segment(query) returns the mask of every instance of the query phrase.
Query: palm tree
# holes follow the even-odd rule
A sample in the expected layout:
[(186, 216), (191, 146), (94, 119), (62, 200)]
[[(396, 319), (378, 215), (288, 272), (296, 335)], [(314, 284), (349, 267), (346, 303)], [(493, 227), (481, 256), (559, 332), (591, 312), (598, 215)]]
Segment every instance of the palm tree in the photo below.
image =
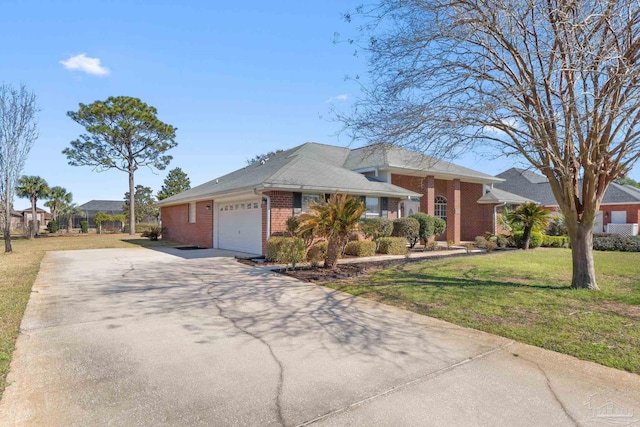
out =
[(514, 226), (523, 227), (523, 246), (526, 251), (529, 247), (530, 238), (532, 230), (546, 227), (550, 219), (549, 215), (550, 211), (539, 205), (534, 202), (529, 202), (521, 205), (517, 208), (507, 213), (507, 220)]
[(85, 211), (76, 204), (74, 203), (69, 203), (61, 206), (60, 210), (60, 214), (66, 217), (67, 221), (67, 233), (70, 233), (73, 227), (73, 223), (74, 215), (84, 215)]
[(59, 223), (59, 214), (60, 210), (63, 206), (72, 203), (72, 193), (68, 192), (65, 188), (59, 186), (51, 187), (48, 198), (50, 199), (44, 204), (50, 209), (53, 218)]
[(50, 190), (46, 181), (42, 178), (38, 176), (28, 176), (24, 175), (18, 180), (18, 184), (16, 187), (16, 194), (20, 197), (25, 198), (29, 198), (31, 202), (32, 212), (32, 225), (30, 228), (30, 234), (29, 238), (33, 238), (37, 234), (39, 227), (39, 223), (37, 219), (37, 209), (36, 205), (38, 200), (42, 198), (47, 198)]
[(347, 242), (350, 232), (354, 230), (366, 209), (364, 205), (357, 197), (336, 193), (327, 200), (318, 203), (314, 202), (309, 205), (310, 212), (303, 214), (299, 217), (299, 229), (301, 232), (314, 230), (317, 236), (327, 238), (328, 242), (327, 254), (325, 258), (324, 268), (335, 269), (337, 262), (339, 256)]

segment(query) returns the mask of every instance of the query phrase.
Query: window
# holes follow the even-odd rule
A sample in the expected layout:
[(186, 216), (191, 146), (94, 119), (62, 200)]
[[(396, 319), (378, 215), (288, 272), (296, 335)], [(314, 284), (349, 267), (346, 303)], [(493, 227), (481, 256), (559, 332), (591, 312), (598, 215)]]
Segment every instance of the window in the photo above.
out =
[(446, 198), (441, 196), (437, 196), (436, 198), (435, 196), (434, 211), (434, 216), (442, 219), (446, 221), (447, 217), (447, 200)]
[(189, 204), (188, 219), (189, 223), (195, 223), (196, 221), (196, 202), (190, 202)]
[(299, 193), (295, 192), (297, 193), (293, 193), (293, 213), (295, 217), (309, 210), (309, 205), (313, 202), (320, 202), (321, 198), (320, 194), (313, 194)]
[(316, 194), (302, 194), (302, 202), (301, 206), (302, 212), (307, 212), (309, 204), (313, 202), (318, 203), (320, 202), (320, 195)]
[(380, 215), (380, 199), (376, 197), (366, 197), (365, 200), (365, 204), (366, 208), (365, 217), (379, 217)]

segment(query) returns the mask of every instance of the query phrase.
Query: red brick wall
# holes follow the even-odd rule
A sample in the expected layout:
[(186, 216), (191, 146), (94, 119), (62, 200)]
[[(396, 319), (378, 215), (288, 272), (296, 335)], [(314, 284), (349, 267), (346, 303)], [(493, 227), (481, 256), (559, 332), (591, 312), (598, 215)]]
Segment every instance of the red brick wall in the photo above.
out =
[(388, 214), (387, 218), (390, 220), (393, 220), (398, 218), (398, 209), (399, 199), (389, 198), (388, 201)]
[[(493, 205), (481, 205), (476, 202), (483, 194), (483, 184), (460, 182), (460, 240), (474, 240), (476, 236), (482, 235), (487, 231), (493, 232)], [(392, 183), (407, 189), (423, 194), (421, 201), (421, 211), (426, 213), (433, 212), (433, 207), (429, 205), (428, 195), (429, 189), (429, 177), (424, 178), (392, 174)], [(442, 196), (447, 198), (448, 206), (448, 210), (452, 214), (454, 213), (453, 200), (450, 200), (447, 187), (448, 180), (435, 179), (433, 183), (433, 197)], [(446, 236), (441, 236), (439, 240), (447, 240)]]
[(483, 196), (483, 184), (478, 184), (461, 182), (461, 239), (464, 241), (473, 241), (476, 236), (482, 236), (485, 232), (489, 232), (493, 233), (494, 224), (493, 213), (493, 205), (478, 204), (477, 200)]
[(208, 248), (213, 247), (213, 218), (214, 206), (213, 201), (202, 201), (196, 203), (196, 223), (189, 223), (188, 219), (188, 204), (165, 207), (161, 208), (162, 225), (165, 230), (162, 239), (189, 245), (195, 245)]
[(626, 223), (631, 224), (635, 223), (638, 224), (640, 219), (640, 205), (601, 205), (600, 209), (603, 213), (603, 220), (605, 227), (605, 231), (607, 224), (611, 223), (611, 217), (613, 211), (626, 211)]
[[(271, 198), (271, 226), (270, 231), (271, 235), (278, 233), (286, 232), (286, 225), (287, 219), (293, 216), (293, 192), (274, 191), (263, 193)], [(266, 241), (271, 236), (267, 236), (267, 206), (263, 204), (262, 221), (263, 242), (262, 243), (263, 253), (266, 253)]]

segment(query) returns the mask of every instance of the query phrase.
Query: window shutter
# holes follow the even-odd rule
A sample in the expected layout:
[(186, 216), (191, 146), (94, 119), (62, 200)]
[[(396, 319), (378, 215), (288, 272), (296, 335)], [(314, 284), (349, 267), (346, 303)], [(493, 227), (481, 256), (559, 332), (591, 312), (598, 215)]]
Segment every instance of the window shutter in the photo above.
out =
[(381, 200), (381, 210), (383, 211), (387, 211), (388, 209), (388, 198), (386, 197), (382, 197)]
[(294, 192), (293, 195), (293, 208), (296, 209), (301, 209), (302, 207), (302, 193), (298, 192)]

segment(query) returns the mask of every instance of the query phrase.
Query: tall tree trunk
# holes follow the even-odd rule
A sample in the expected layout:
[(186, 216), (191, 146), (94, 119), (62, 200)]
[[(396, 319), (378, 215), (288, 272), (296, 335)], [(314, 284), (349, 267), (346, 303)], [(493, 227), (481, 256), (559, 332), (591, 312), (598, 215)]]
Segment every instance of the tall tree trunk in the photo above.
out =
[(5, 252), (12, 252), (12, 246), (10, 232), (10, 225), (7, 225), (5, 228), (4, 226), (3, 235), (5, 246)]
[(38, 229), (37, 210), (37, 205), (36, 207), (37, 199), (34, 197), (31, 198), (32, 208), (32, 224), (30, 232), (30, 239), (33, 239), (37, 233)]
[(129, 235), (135, 235), (135, 209), (134, 176), (134, 172), (131, 168), (129, 171)]
[(342, 245), (340, 237), (333, 237), (328, 240), (327, 253), (325, 258), (324, 267), (332, 270), (336, 268), (338, 258), (340, 254)]
[(580, 223), (575, 228), (571, 227), (568, 230), (571, 243), (572, 253), (573, 274), (571, 287), (581, 289), (599, 290), (596, 282), (593, 252), (593, 225), (587, 226)]
[(67, 233), (70, 233), (73, 227), (73, 214), (69, 213), (67, 219)]
[(9, 176), (7, 171), (5, 171), (5, 191), (3, 203), (4, 203), (4, 213), (3, 211), (4, 219), (4, 224), (3, 235), (5, 246), (5, 252), (12, 252), (12, 246), (10, 233), (11, 231), (11, 202), (12, 197), (10, 197), (9, 184)]

